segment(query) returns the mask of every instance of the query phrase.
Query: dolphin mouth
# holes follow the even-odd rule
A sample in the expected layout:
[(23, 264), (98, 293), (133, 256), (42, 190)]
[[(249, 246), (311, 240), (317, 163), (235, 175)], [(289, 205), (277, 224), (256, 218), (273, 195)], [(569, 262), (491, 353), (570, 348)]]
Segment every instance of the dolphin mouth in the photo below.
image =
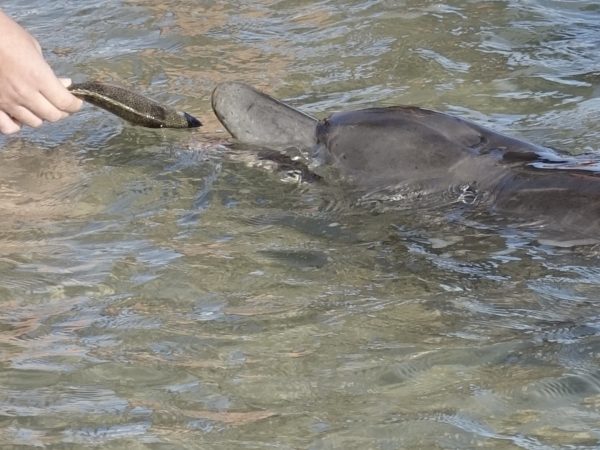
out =
[(240, 142), (276, 150), (283, 150), (289, 148), (296, 148), (302, 150), (310, 149), (315, 146), (317, 141), (316, 136), (317, 119), (279, 101), (243, 83), (237, 82), (223, 82), (216, 86), (212, 94), (212, 109), (219, 120), (231, 135)]

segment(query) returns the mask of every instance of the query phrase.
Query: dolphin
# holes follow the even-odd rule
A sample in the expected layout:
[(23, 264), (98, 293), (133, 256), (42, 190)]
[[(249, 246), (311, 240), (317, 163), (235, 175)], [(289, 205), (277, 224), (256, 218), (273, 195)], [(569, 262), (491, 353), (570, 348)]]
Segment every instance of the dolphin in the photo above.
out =
[(324, 119), (319, 120), (245, 84), (238, 82), (225, 82), (217, 85), (212, 94), (212, 107), (217, 117), (233, 137), (242, 143), (283, 152), (298, 152), (316, 170), (332, 171), (348, 186), (365, 196), (394, 198), (393, 193), (411, 191), (425, 195), (443, 195), (453, 189), (464, 203), (485, 204), (490, 212), (519, 218), (537, 224), (538, 228), (566, 231), (572, 236), (587, 238), (600, 237), (600, 160), (589, 156), (575, 157), (560, 154), (551, 149), (498, 133), (468, 120), (444, 113), (411, 106), (380, 107), (335, 113)]

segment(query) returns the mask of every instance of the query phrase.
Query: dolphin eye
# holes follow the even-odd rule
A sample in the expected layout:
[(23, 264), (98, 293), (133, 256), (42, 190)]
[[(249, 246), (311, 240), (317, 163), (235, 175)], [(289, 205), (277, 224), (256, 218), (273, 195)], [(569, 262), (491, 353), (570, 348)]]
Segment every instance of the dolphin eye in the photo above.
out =
[(506, 151), (506, 147), (498, 146), (497, 147), (483, 148), (481, 149), (480, 154), (484, 155), (491, 154), (502, 154)]
[(473, 149), (481, 149), (481, 153), (484, 154), (494, 150), (493, 148), (491, 149), (486, 149), (481, 147), (483, 147), (488, 143), (488, 139), (483, 135), (479, 135), (479, 141), (474, 144), (468, 146)]

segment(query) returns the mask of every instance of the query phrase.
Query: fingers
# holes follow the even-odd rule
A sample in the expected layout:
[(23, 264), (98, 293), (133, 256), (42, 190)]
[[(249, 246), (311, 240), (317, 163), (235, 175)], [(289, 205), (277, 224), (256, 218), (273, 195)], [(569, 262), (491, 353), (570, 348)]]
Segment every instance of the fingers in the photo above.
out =
[(6, 111), (14, 118), (26, 125), (34, 127), (40, 126), (42, 121), (55, 122), (63, 118), (68, 116), (68, 113), (59, 109), (45, 98), (45, 96), (38, 92), (30, 93), (26, 98), (22, 98), (21, 105), (16, 105)]
[(69, 78), (58, 78), (58, 79), (61, 83), (63, 86), (63, 87), (67, 88), (72, 84), (72, 80)]
[(38, 41), (37, 39), (33, 38), (33, 36), (31, 36), (31, 39), (33, 39), (33, 44), (39, 54), (41, 55), (43, 54), (41, 46)]
[(42, 125), (43, 121), (54, 122), (66, 118), (69, 114), (54, 107), (45, 97), (40, 94), (37, 94), (35, 99), (31, 100), (28, 104), (33, 105), (28, 108), (23, 106), (16, 106), (10, 113), (10, 117), (11, 117), (20, 123), (34, 128)]
[(10, 117), (13, 121), (32, 127), (36, 128), (42, 125), (43, 121), (39, 117), (32, 113), (24, 107), (16, 107), (11, 113)]
[(68, 116), (70, 112), (74, 112), (80, 109), (82, 101), (74, 96), (64, 87), (70, 84), (70, 80), (66, 79), (59, 80), (53, 77), (45, 80), (44, 89), (40, 92), (32, 91), (20, 94), (20, 99), (0, 110), (0, 133), (5, 134), (13, 133), (19, 131), (21, 124), (33, 127), (39, 127), (44, 121), (55, 122)]
[[(70, 85), (70, 80), (66, 79), (61, 80), (53, 77), (52, 81), (44, 84), (41, 90), (41, 94), (57, 109), (63, 112), (72, 113), (78, 111), (82, 105), (82, 100), (81, 100), (70, 93), (66, 88), (66, 86)], [(66, 81), (69, 83), (65, 85)]]
[[(48, 100), (42, 93), (36, 93), (32, 99), (31, 99), (28, 107), (31, 112), (44, 121), (55, 122), (68, 116), (68, 113), (57, 105)], [(19, 116), (14, 117), (21, 120)]]
[(69, 112), (59, 109), (53, 104), (40, 92), (34, 92), (21, 98), (21, 104), (14, 104), (4, 109), (0, 109), (0, 132), (4, 134), (14, 133), (19, 130), (21, 124), (36, 128), (42, 125), (43, 121), (55, 122), (68, 116)]
[(12, 134), (18, 132), (20, 129), (20, 127), (12, 118), (2, 111), (0, 111), (0, 133), (5, 134)]
[(57, 79), (52, 69), (44, 59), (39, 43), (25, 30), (0, 10), (0, 133), (12, 133), (18, 131), (21, 125), (38, 126), (44, 121), (56, 121), (81, 108), (82, 101), (70, 93), (66, 88), (68, 81), (61, 81)]

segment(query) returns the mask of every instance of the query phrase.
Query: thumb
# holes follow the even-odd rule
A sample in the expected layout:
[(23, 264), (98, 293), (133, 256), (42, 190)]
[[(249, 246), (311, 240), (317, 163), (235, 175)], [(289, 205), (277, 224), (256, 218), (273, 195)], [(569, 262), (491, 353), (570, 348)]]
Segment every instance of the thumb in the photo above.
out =
[(43, 52), (41, 46), (36, 38), (32, 37), (33, 41), (33, 43), (36, 49), (40, 55), (43, 55)]
[(59, 78), (59, 80), (64, 87), (67, 88), (72, 84), (72, 80), (69, 78)]

